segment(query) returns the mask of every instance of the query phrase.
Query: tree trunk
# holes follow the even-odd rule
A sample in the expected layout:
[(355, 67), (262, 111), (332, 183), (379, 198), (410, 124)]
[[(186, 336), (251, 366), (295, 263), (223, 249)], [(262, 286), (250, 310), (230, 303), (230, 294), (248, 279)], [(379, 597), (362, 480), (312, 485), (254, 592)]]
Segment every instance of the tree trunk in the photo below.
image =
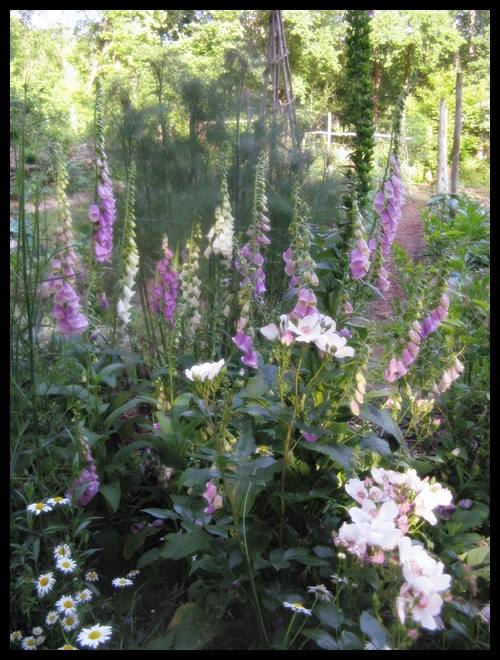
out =
[(456, 94), (454, 128), (452, 154), (451, 179), (450, 189), (451, 193), (458, 193), (459, 164), (460, 156), (461, 124), (462, 126), (462, 100), (463, 78), (463, 73), (459, 70), (457, 71), (456, 86)]
[(447, 149), (447, 128), (448, 112), (445, 99), (441, 99), (439, 115), (438, 142), (438, 152), (437, 175), (437, 193), (446, 193), (449, 191), (448, 172)]

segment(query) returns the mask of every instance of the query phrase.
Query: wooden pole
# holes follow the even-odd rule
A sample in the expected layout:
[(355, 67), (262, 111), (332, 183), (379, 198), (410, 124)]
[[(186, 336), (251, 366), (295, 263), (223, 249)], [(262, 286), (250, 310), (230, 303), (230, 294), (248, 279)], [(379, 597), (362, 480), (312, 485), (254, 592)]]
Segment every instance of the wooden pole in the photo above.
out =
[(451, 179), (450, 192), (454, 194), (458, 193), (459, 166), (460, 158), (461, 126), (462, 128), (462, 101), (463, 79), (463, 74), (461, 71), (457, 71), (456, 86), (456, 94), (454, 126), (451, 173)]
[(331, 112), (328, 112), (327, 129), (327, 147), (328, 153), (330, 153), (331, 147), (332, 124), (332, 116)]
[(438, 152), (437, 175), (437, 187), (436, 191), (438, 194), (443, 193), (447, 193), (449, 190), (447, 153), (447, 130), (448, 112), (445, 99), (441, 99), (439, 115), (438, 142)]

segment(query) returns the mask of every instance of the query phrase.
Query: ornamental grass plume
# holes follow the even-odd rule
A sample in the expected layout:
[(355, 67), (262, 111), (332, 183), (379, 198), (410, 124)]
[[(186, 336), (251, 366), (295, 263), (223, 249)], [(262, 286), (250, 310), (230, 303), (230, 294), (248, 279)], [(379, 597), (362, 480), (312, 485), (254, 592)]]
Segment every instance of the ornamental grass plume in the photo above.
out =
[(89, 210), (89, 219), (95, 224), (94, 239), (94, 250), (96, 261), (103, 263), (111, 261), (113, 248), (113, 225), (116, 219), (116, 206), (105, 149), (102, 92), (99, 78), (96, 82), (96, 163), (98, 180), (97, 191), (97, 200), (91, 206)]
[(292, 220), (289, 227), (289, 232), (291, 236), (291, 243), (287, 250), (283, 253), (283, 257), (285, 264), (285, 272), (289, 277), (289, 288), (301, 288), (311, 286), (313, 287), (318, 285), (319, 281), (315, 271), (315, 264), (310, 253), (312, 241), (312, 232), (309, 223), (309, 211), (307, 206), (301, 198), (300, 191), (300, 185), (296, 182), (292, 193), (293, 199), (293, 211)]
[(254, 201), (251, 227), (245, 232), (249, 240), (241, 247), (235, 265), (241, 277), (238, 298), (240, 309), (240, 316), (237, 322), (236, 335), (232, 337), (233, 343), (244, 353), (241, 359), (242, 363), (249, 367), (254, 369), (258, 368), (257, 355), (253, 348), (254, 329), (249, 325), (247, 333), (243, 332), (252, 318), (252, 303), (262, 304), (263, 296), (266, 291), (264, 266), (265, 258), (260, 251), (261, 247), (269, 245), (271, 241), (266, 234), (270, 231), (270, 221), (268, 217), (268, 205), (266, 191), (267, 156), (264, 154), (259, 157), (256, 170)]
[(123, 283), (122, 295), (118, 301), (117, 306), (117, 314), (125, 325), (129, 324), (131, 317), (130, 313), (131, 305), (131, 301), (134, 294), (134, 290), (135, 278), (139, 269), (139, 255), (136, 244), (135, 225), (135, 196), (134, 192), (135, 180), (135, 164), (133, 161), (131, 165), (127, 191), (127, 196), (122, 256), (125, 264), (125, 271), (123, 274)]
[(187, 241), (185, 255), (179, 276), (181, 290), (179, 306), (179, 313), (183, 320), (185, 337), (189, 341), (193, 340), (202, 320), (200, 312), (201, 281), (198, 275), (199, 271), (199, 254), (200, 250), (198, 242), (201, 238), (201, 229), (198, 223), (194, 229), (191, 238)]
[(173, 326), (178, 290), (179, 279), (178, 274), (173, 265), (174, 254), (168, 245), (168, 239), (165, 234), (162, 244), (163, 257), (156, 263), (155, 272), (156, 270), (154, 285), (151, 291), (150, 305), (153, 311), (158, 314), (162, 314), (171, 327)]
[(58, 255), (51, 260), (50, 266), (51, 272), (50, 277), (42, 286), (42, 295), (53, 295), (53, 303), (52, 314), (56, 321), (56, 331), (60, 332), (66, 337), (77, 335), (84, 331), (89, 325), (87, 320), (80, 312), (80, 302), (79, 297), (73, 286), (76, 282), (74, 266), (78, 264), (79, 260), (72, 247), (73, 236), (72, 229), (72, 219), (66, 192), (68, 179), (66, 167), (63, 162), (59, 160), (57, 175), (57, 194), (61, 215), (62, 223), (55, 233), (55, 239)]

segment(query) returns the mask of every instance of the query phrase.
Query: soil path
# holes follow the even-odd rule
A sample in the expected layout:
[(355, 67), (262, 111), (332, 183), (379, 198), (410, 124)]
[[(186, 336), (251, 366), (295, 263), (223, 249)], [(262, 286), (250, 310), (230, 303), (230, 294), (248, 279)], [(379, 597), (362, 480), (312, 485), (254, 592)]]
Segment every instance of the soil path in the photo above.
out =
[[(415, 186), (408, 187), (406, 202), (403, 207), (401, 220), (397, 230), (395, 242), (405, 249), (408, 254), (415, 261), (422, 255), (424, 246), (422, 213), (432, 193), (429, 186)], [(395, 276), (394, 265), (390, 259), (387, 269), (389, 274), (390, 289), (385, 295), (385, 299), (378, 298), (369, 306), (369, 317), (378, 320), (386, 320), (392, 315), (392, 300), (402, 298), (405, 294)]]

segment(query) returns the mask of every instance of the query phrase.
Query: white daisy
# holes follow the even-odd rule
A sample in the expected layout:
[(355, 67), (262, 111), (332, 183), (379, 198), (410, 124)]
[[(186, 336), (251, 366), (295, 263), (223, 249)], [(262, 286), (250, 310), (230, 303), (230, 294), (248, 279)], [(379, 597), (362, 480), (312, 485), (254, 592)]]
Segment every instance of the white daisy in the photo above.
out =
[(135, 577), (140, 574), (140, 571), (138, 569), (134, 569), (127, 573), (126, 577), (131, 579)]
[(40, 627), (34, 627), (32, 631), (33, 636), (37, 637), (43, 634), (43, 629)]
[(88, 602), (92, 600), (93, 596), (92, 592), (89, 589), (85, 588), (75, 594), (75, 600), (77, 603), (81, 603)]
[(15, 630), (17, 631), (13, 631), (10, 635), (10, 641), (12, 642), (19, 641), (22, 637), (22, 631), (20, 630)]
[(111, 636), (112, 630), (111, 626), (101, 626), (99, 623), (91, 627), (82, 629), (82, 631), (77, 635), (77, 640), (81, 645), (93, 648), (97, 648), (102, 643), (106, 642)]
[(295, 613), (299, 613), (303, 614), (307, 616), (311, 616), (312, 615), (312, 611), (306, 608), (300, 603), (297, 602), (291, 603), (285, 601), (283, 604), (284, 607), (290, 609)]
[(133, 585), (133, 581), (129, 579), (121, 577), (119, 577), (112, 580), (112, 585), (117, 588), (122, 588)]
[(52, 511), (52, 507), (47, 504), (43, 502), (36, 502), (38, 503), (33, 503), (28, 505), (26, 510), (38, 516), (42, 512), (48, 512)]
[(326, 602), (330, 602), (333, 598), (333, 594), (322, 584), (314, 586), (308, 586), (307, 589), (308, 593), (315, 594), (319, 600)]
[(47, 613), (46, 620), (45, 619), (46, 624), (50, 626), (55, 624), (58, 620), (58, 613), (54, 610), (52, 610)]
[(55, 606), (58, 612), (65, 615), (76, 614), (76, 606), (77, 604), (75, 600), (70, 594), (66, 596), (62, 596), (57, 602), (56, 600)]
[(53, 576), (53, 572), (48, 572), (47, 574), (43, 574), (38, 577), (34, 582), (37, 589), (37, 595), (41, 598), (46, 594), (51, 591), (56, 581)]
[(21, 641), (21, 646), (23, 650), (36, 650), (37, 646), (36, 639), (32, 636), (27, 636), (29, 637), (24, 637)]
[(77, 569), (77, 564), (73, 559), (69, 558), (63, 558), (56, 561), (56, 568), (65, 574), (72, 573)]
[(96, 582), (100, 579), (99, 578), (98, 574), (94, 571), (88, 571), (85, 575), (84, 580), (87, 582)]
[(60, 506), (70, 504), (71, 500), (69, 498), (65, 498), (60, 496), (55, 496), (57, 497), (49, 498), (46, 503), (53, 507), (60, 505)]
[(56, 561), (60, 559), (67, 558), (71, 558), (71, 549), (69, 545), (67, 544), (60, 544), (55, 547), (53, 551), (53, 554)]
[(61, 625), (65, 631), (70, 631), (76, 628), (79, 624), (78, 618), (76, 614), (68, 614), (61, 619)]
[(78, 648), (73, 646), (70, 644), (66, 644), (62, 647), (58, 647), (57, 651), (58, 650), (79, 650)]

